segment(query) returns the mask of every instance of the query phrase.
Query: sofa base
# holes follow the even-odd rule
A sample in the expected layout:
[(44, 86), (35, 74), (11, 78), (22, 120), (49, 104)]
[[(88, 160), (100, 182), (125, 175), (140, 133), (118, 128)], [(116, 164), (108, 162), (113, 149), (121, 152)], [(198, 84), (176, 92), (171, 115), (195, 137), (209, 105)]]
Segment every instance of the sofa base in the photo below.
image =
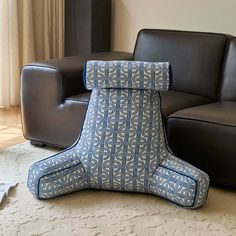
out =
[(45, 143), (37, 141), (32, 141), (31, 139), (30, 144), (32, 145), (41, 147), (45, 147), (47, 145)]
[(171, 150), (180, 158), (203, 170), (208, 173), (212, 182), (236, 188), (236, 176), (235, 172), (236, 160), (236, 154), (235, 145), (233, 145), (234, 140), (236, 140), (236, 102), (221, 102), (189, 108), (176, 112), (167, 119), (168, 139)]

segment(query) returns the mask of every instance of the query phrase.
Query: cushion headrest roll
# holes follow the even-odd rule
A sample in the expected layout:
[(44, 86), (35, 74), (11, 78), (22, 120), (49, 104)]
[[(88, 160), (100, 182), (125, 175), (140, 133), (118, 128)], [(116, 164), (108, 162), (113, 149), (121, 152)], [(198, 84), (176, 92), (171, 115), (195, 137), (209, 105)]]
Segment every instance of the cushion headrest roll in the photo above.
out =
[(131, 61), (88, 61), (85, 66), (84, 81), (86, 84), (87, 89), (100, 88), (116, 88), (137, 89), (141, 89), (161, 91), (167, 91), (170, 86), (170, 62), (153, 62)]

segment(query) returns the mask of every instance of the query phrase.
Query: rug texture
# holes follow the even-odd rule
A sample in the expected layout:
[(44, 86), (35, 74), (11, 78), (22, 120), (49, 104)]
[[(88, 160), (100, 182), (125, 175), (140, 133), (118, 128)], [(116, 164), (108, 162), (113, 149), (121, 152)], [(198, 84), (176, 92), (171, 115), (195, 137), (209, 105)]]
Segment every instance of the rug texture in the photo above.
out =
[(209, 196), (207, 202), (202, 208), (195, 210), (184, 209), (165, 200), (151, 195), (144, 194), (89, 190), (81, 191), (49, 200), (37, 200), (33, 198), (26, 185), (29, 166), (34, 162), (49, 156), (59, 151), (55, 149), (49, 149), (33, 147), (28, 142), (9, 148), (0, 150), (0, 179), (9, 179), (20, 184), (10, 192), (8, 197), (0, 207), (0, 235), (9, 236), (20, 235), (44, 236), (63, 235), (100, 236), (127, 235), (132, 236), (136, 235), (140, 236), (171, 235), (205, 235), (209, 236), (214, 235), (236, 235), (236, 191), (227, 189), (214, 188), (210, 187)]

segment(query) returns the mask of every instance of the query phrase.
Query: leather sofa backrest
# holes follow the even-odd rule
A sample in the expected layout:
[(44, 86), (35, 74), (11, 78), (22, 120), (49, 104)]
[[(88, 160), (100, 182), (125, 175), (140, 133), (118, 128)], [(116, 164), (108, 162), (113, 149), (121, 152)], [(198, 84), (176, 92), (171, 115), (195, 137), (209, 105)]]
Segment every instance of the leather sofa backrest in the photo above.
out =
[(226, 47), (228, 36), (223, 34), (193, 32), (166, 30), (144, 29), (139, 32), (136, 42), (136, 45), (134, 51), (134, 60), (144, 61), (171, 62), (172, 74), (173, 77), (171, 89), (195, 94), (215, 99), (217, 95), (217, 90)]
[(236, 101), (236, 37), (234, 38), (232, 38), (230, 42), (227, 54), (226, 59), (225, 65), (222, 78), (222, 82), (220, 94), (220, 99), (224, 101), (230, 100), (232, 101)]

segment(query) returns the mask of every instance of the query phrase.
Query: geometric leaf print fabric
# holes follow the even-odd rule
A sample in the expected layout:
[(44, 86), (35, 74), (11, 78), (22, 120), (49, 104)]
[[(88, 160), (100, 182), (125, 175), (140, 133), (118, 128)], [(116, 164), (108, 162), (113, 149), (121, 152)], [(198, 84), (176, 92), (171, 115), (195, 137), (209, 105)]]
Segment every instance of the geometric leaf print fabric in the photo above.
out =
[(165, 198), (184, 207), (195, 208), (202, 206), (206, 200), (208, 191), (209, 179), (207, 174), (193, 166), (175, 157), (168, 149), (164, 133), (161, 111), (161, 103), (159, 91), (167, 91), (170, 83), (170, 63), (161, 63), (122, 61), (88, 61), (85, 70), (85, 80), (88, 90), (93, 88), (81, 135), (73, 146), (55, 155), (35, 163), (30, 167), (28, 179), (28, 186), (33, 195), (37, 198), (45, 199), (87, 188), (121, 191), (127, 191), (149, 193)]
[(168, 91), (170, 84), (169, 73), (170, 75), (170, 65), (168, 62), (160, 63), (141, 62), (135, 61), (89, 61), (85, 67), (86, 75), (84, 76), (86, 81), (86, 87), (91, 90), (94, 88), (120, 88), (141, 89), (161, 91)]

